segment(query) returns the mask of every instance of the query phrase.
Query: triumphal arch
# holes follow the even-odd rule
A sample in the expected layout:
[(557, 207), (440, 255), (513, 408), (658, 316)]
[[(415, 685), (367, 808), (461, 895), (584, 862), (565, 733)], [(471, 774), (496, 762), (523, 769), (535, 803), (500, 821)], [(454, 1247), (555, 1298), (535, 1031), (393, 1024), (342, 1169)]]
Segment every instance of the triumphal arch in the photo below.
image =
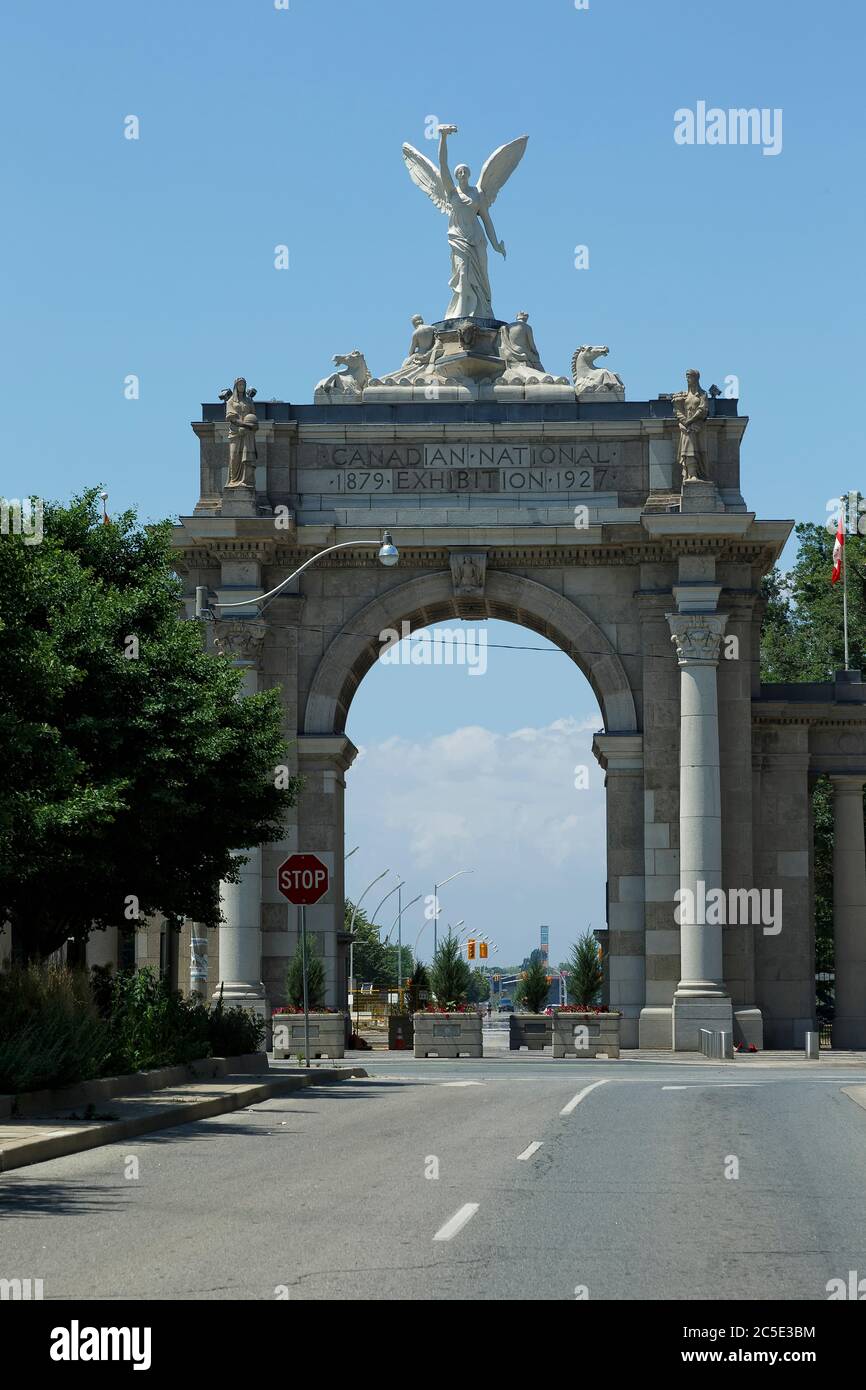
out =
[[(731, 1028), (736, 1039), (771, 1047), (799, 1046), (815, 1015), (811, 786), (821, 773), (833, 780), (836, 827), (837, 1046), (866, 1046), (866, 893), (862, 801), (866, 769), (866, 687), (854, 671), (821, 685), (765, 687), (759, 677), (760, 584), (790, 536), (791, 520), (756, 518), (741, 489), (741, 446), (748, 419), (692, 366), (651, 401), (629, 400), (619, 375), (601, 364), (607, 346), (580, 344), (566, 373), (546, 370), (525, 311), (503, 320), (492, 313), (487, 248), (504, 253), (489, 210), (526, 150), (525, 136), (494, 151), (475, 185), (465, 165), (449, 168), (449, 127), (441, 127), (437, 162), (404, 145), (408, 173), (448, 219), (451, 300), (442, 319), (415, 314), (403, 364), (375, 375), (358, 347), (338, 356), (306, 404), (263, 398), (240, 376), (194, 422), (201, 458), (200, 499), (175, 532), (192, 615), (196, 587), (211, 595), (208, 642), (245, 669), (247, 690), (278, 686), (282, 694), (292, 770), (303, 774), (303, 791), (283, 841), (251, 852), (240, 883), (224, 886), (224, 925), (210, 947), (209, 982), (241, 1002), (281, 1002), (286, 963), (297, 946), (297, 913), (277, 892), (276, 868), (291, 850), (317, 851), (331, 867), (332, 891), (306, 915), (327, 965), (329, 1003), (346, 1001), (347, 945), (343, 918), (344, 790), (355, 751), (344, 730), (357, 685), (382, 652), (382, 632), (452, 619), (508, 618), (546, 636), (570, 656), (592, 685), (604, 723), (593, 741), (607, 795), (607, 914), (610, 1002), (623, 1013), (623, 1046), (694, 1049), (700, 1027)], [(384, 568), (376, 553), (386, 530), (399, 551), (399, 564)], [(314, 555), (327, 552), (265, 604), (258, 602)]]

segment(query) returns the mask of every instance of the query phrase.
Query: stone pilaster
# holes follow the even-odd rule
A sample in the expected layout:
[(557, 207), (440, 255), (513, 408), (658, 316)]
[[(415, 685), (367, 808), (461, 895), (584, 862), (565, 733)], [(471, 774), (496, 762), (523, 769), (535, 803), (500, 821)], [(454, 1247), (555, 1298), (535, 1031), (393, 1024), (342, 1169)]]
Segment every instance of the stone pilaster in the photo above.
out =
[(691, 594), (690, 610), (667, 615), (680, 669), (680, 895), (681, 978), (673, 1000), (672, 1046), (676, 1050), (696, 1050), (700, 1028), (732, 1030), (732, 1007), (724, 982), (722, 926), (703, 921), (701, 907), (710, 891), (722, 887), (722, 855), (717, 668), (727, 615), (711, 611), (695, 611), (694, 601), (699, 595)]
[(834, 884), (835, 1002), (833, 1047), (845, 1049), (866, 1049), (866, 847), (864, 843), (863, 787), (866, 780), (862, 774), (831, 775), (834, 812), (834, 849), (833, 862)]
[[(345, 735), (302, 735), (297, 738), (298, 768), (303, 784), (298, 806), (298, 850), (317, 853), (328, 866), (331, 880), (328, 894), (322, 901), (306, 910), (306, 931), (316, 934), (319, 953), (325, 965), (326, 981), (326, 1002), (330, 1007), (345, 1008), (347, 1001), (347, 946), (344, 940), (344, 823), (345, 775), (357, 754), (357, 749)], [(288, 941), (290, 953), (294, 951), (299, 927), (298, 910), (288, 906)]]
[(621, 1039), (624, 1047), (638, 1047), (638, 1022), (645, 999), (644, 849), (643, 740), (641, 734), (595, 734), (592, 750), (604, 770), (607, 802), (607, 823), (608, 939), (610, 1006), (622, 1012)]
[(753, 927), (755, 962), (755, 1001), (763, 1014), (765, 1046), (779, 1048), (802, 1048), (806, 1031), (814, 1027), (815, 1005), (815, 957), (809, 732), (806, 724), (781, 723), (777, 726), (761, 726), (756, 730), (754, 756), (758, 797), (754, 812), (755, 835), (754, 856), (755, 884), (762, 896), (761, 916), (781, 914), (774, 924), (763, 921)]

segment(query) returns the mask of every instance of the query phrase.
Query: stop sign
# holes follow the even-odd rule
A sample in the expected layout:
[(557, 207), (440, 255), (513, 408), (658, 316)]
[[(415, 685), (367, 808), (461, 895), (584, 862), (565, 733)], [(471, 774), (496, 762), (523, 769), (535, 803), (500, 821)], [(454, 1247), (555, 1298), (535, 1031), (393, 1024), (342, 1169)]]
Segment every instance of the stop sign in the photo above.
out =
[(311, 853), (296, 853), (289, 856), (278, 869), (278, 888), (282, 895), (292, 904), (306, 906), (316, 904), (329, 890), (329, 872), (327, 866), (318, 855)]

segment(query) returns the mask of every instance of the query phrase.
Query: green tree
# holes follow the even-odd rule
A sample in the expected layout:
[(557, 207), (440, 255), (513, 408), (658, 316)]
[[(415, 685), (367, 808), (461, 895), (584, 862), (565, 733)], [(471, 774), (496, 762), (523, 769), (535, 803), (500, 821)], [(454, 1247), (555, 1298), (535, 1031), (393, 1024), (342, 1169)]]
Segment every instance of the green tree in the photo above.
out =
[(236, 851), (279, 838), (298, 783), (280, 784), (274, 768), (287, 762), (278, 690), (240, 698), (241, 674), (227, 661), (203, 651), (201, 624), (180, 619), (181, 587), (174, 569), (170, 521), (143, 527), (131, 511), (103, 526), (95, 489), (67, 505), (46, 504), (42, 543), (29, 545), (21, 535), (0, 535), (0, 742), (6, 753), (0, 798), (0, 920), (12, 923), (13, 949), (19, 958), (46, 956), (70, 937), (83, 942), (94, 928), (128, 927), (139, 916), (162, 913), (171, 920), (187, 917), (214, 927), (219, 921), (219, 880), (236, 880), (244, 859)]
[(591, 931), (587, 931), (573, 946), (568, 966), (568, 993), (574, 1003), (584, 1006), (595, 1006), (603, 981), (603, 973), (598, 942)]
[(378, 928), (371, 924), (362, 907), (356, 910), (350, 900), (345, 901), (345, 930), (349, 931), (354, 911), (354, 922), (352, 929), (354, 939), (353, 962), (354, 979), (360, 983), (371, 983), (376, 987), (385, 987), (389, 982), (389, 964), (385, 949), (380, 940)]
[[(355, 939), (354, 948), (354, 975), (357, 981), (372, 984), (378, 988), (398, 988), (399, 946), (395, 943), (384, 944), (381, 939), (380, 928), (370, 923), (362, 908), (355, 911), (354, 905), (347, 899), (344, 906), (344, 928), (348, 933), (354, 916), (353, 935)], [(412, 975), (413, 965), (411, 947), (402, 945), (402, 978), (404, 982)]]
[(471, 971), (467, 997), (468, 1002), (476, 1003), (486, 1001), (490, 996), (490, 981), (487, 973), (483, 967), (477, 967)]
[(515, 992), (515, 1001), (523, 1006), (529, 1013), (539, 1013), (544, 1005), (548, 996), (549, 986), (546, 968), (539, 952), (537, 957), (533, 954), (527, 967), (518, 982)]
[(441, 940), (434, 957), (430, 975), (432, 988), (438, 1002), (442, 1005), (453, 1003), (457, 1005), (466, 1001), (470, 980), (470, 972), (468, 964), (464, 958), (458, 938), (450, 931)]
[[(318, 955), (315, 936), (307, 934), (307, 971), (308, 1005), (311, 1010), (324, 1005), (326, 984), (324, 963)], [(304, 1003), (302, 950), (300, 943), (289, 962), (286, 979), (286, 993), (288, 1002), (298, 1008), (302, 1008)]]

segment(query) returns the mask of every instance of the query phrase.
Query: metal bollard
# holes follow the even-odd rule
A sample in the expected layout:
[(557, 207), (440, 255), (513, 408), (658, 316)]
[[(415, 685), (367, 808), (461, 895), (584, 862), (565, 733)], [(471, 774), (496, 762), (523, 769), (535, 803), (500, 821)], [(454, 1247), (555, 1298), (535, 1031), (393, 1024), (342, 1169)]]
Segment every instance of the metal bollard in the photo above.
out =
[(717, 1035), (719, 1042), (719, 1057), (725, 1059), (733, 1059), (733, 1047), (732, 1032), (722, 1030)]
[(819, 1042), (820, 1036), (818, 1031), (806, 1031), (805, 1036), (805, 1060), (819, 1060), (820, 1052)]
[(713, 1040), (711, 1030), (701, 1028), (699, 1031), (699, 1048), (702, 1054), (706, 1057), (712, 1057), (712, 1044)]

